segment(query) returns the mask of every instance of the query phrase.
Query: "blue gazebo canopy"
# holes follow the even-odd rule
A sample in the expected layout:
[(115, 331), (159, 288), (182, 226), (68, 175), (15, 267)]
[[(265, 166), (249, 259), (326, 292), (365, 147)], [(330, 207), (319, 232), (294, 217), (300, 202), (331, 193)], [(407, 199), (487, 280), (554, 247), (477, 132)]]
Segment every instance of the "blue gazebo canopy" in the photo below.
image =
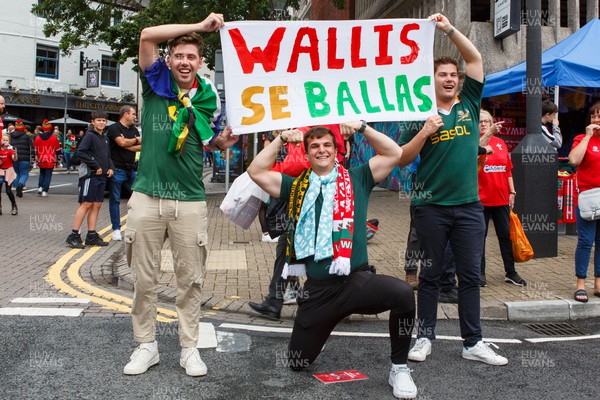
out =
[[(542, 53), (542, 87), (560, 86), (583, 87), (600, 87), (600, 57), (598, 53), (598, 47), (600, 40), (600, 19), (594, 19), (570, 36)], [(486, 76), (486, 82), (483, 93), (483, 97), (490, 97), (509, 93), (525, 91), (526, 87), (526, 61), (512, 67)]]

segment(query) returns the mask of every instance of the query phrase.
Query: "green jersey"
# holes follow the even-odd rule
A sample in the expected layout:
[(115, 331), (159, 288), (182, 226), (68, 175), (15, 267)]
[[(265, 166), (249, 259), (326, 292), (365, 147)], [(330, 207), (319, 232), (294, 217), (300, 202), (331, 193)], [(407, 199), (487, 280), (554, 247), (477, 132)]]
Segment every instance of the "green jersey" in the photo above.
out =
[[(368, 263), (366, 228), (368, 202), (371, 191), (375, 185), (371, 171), (368, 163), (355, 168), (351, 168), (349, 172), (354, 195), (354, 225), (353, 242), (351, 258), (351, 269), (352, 271)], [(305, 263), (307, 267), (307, 276), (312, 279), (323, 280), (339, 277), (338, 276), (329, 274), (329, 267), (332, 261), (332, 257), (316, 262), (312, 255), (300, 261)], [(285, 199), (289, 198), (292, 184), (296, 178), (283, 174), (280, 197)], [(320, 194), (315, 203), (315, 225), (318, 229), (320, 216), (323, 202), (323, 198)]]
[[(438, 110), (443, 122), (443, 126), (427, 139), (420, 153), (421, 159), (417, 170), (411, 204), (415, 206), (431, 204), (450, 206), (471, 203), (479, 200), (478, 191), (478, 182), (477, 159), (479, 140), (479, 121), (481, 97), (484, 84), (466, 76), (462, 90), (449, 113)], [(407, 144), (419, 131), (405, 132), (401, 136), (399, 145)]]
[(179, 158), (167, 152), (174, 119), (170, 116), (170, 110), (176, 110), (179, 106), (177, 101), (168, 99), (157, 95), (150, 86), (145, 76), (141, 75), (143, 104), (142, 113), (142, 124), (143, 142), (140, 155), (137, 176), (132, 189), (153, 197), (185, 201), (205, 201), (205, 190), (203, 182), (203, 144), (198, 133), (193, 130), (189, 132), (185, 145), (185, 149)]

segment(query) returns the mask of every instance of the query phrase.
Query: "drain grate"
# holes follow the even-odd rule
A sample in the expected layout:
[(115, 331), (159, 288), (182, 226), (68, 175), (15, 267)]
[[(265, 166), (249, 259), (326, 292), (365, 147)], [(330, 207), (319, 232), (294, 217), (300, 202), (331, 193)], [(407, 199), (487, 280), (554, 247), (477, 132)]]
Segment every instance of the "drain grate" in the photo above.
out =
[(542, 324), (523, 324), (535, 332), (543, 335), (550, 336), (583, 336), (587, 334), (576, 327), (570, 324), (566, 323), (546, 323)]

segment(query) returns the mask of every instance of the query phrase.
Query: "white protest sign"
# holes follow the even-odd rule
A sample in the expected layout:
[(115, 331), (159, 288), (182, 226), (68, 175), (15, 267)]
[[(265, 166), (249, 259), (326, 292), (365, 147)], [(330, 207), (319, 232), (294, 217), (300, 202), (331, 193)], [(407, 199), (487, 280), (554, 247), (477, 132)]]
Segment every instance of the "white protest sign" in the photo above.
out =
[(257, 21), (227, 22), (220, 32), (223, 52), (226, 106), (228, 123), (236, 134), (240, 134), (311, 125), (328, 124), (360, 119), (371, 121), (396, 121), (425, 120), (428, 116), (437, 114), (433, 76), (433, 42), (436, 24), (431, 20), (387, 19), (381, 20), (325, 21)]

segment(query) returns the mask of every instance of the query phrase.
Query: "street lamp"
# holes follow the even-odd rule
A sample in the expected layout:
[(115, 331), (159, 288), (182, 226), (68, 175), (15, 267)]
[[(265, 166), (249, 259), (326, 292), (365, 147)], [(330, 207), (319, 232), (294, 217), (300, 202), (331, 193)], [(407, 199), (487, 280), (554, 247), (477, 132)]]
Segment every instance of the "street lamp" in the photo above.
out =
[(276, 20), (281, 20), (282, 17), (287, 7), (288, 0), (270, 0), (272, 9)]

